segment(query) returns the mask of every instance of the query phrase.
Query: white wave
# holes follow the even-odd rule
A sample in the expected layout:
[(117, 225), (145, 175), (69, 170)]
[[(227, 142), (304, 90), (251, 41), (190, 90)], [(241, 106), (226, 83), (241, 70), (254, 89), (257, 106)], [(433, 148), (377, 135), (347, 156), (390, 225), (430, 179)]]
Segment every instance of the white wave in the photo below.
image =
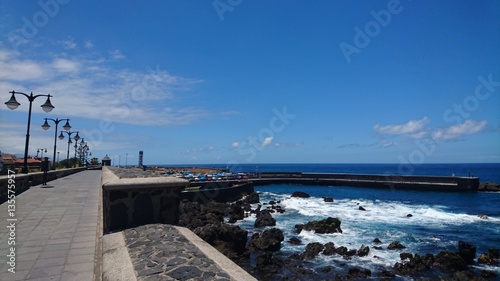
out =
[[(500, 222), (500, 219), (493, 217), (482, 219), (476, 215), (454, 213), (446, 210), (445, 206), (412, 205), (400, 202), (360, 199), (354, 200), (346, 199), (336, 200), (332, 203), (323, 202), (323, 198), (285, 198), (280, 202), (286, 209), (295, 210), (303, 216), (312, 217), (338, 217), (345, 221), (359, 221), (403, 225), (432, 225), (436, 226), (455, 225), (459, 225), (473, 223), (480, 221), (496, 223)], [(366, 211), (359, 210), (360, 207), (364, 208)]]
[[(363, 245), (370, 247), (370, 254), (365, 257), (354, 257), (348, 263), (369, 268), (376, 266), (390, 267), (400, 260), (400, 251), (387, 250), (387, 246), (394, 241), (399, 241), (406, 246), (405, 252), (425, 254), (436, 249), (446, 249), (455, 247), (463, 229), (467, 229), (468, 225), (480, 226), (484, 224), (489, 229), (495, 229), (500, 220), (498, 217), (481, 218), (474, 214), (456, 213), (446, 206), (436, 205), (413, 204), (409, 201), (399, 201), (359, 199), (335, 199), (332, 203), (324, 202), (322, 198), (315, 197), (305, 198), (293, 198), (289, 195), (266, 193), (261, 195), (261, 201), (271, 200), (280, 201), (280, 205), (286, 210), (284, 214), (272, 213), (277, 220), (276, 227), (282, 230), (285, 236), (285, 241), (282, 246), (284, 251), (302, 252), (308, 243), (317, 242), (324, 244), (332, 241), (336, 247), (344, 246), (350, 249), (358, 249)], [(312, 220), (324, 219), (328, 217), (338, 217), (341, 221), (342, 234), (318, 234), (311, 231), (302, 231), (299, 235), (295, 231), (294, 224), (304, 224)], [(333, 262), (344, 263), (344, 258), (338, 255), (328, 256), (321, 255), (318, 257), (325, 265)], [(293, 245), (287, 242), (291, 237), (297, 237), (302, 241), (302, 245)], [(372, 241), (376, 237), (383, 241), (381, 245), (375, 245)], [(253, 223), (255, 216), (245, 219), (246, 223)], [(373, 246), (380, 246), (383, 250), (377, 250)], [(361, 205), (366, 211), (359, 210)], [(457, 236), (453, 236), (456, 230), (458, 229)], [(263, 209), (267, 206), (262, 204)]]

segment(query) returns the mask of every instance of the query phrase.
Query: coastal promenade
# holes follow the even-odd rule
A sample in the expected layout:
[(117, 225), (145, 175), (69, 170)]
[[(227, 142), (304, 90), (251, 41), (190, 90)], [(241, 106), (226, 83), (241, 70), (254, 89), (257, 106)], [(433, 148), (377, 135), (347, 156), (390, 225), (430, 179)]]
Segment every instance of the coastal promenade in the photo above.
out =
[[(8, 209), (9, 202), (4, 202), (0, 207), (0, 219), (3, 224), (0, 228), (0, 280), (94, 280), (94, 272), (99, 274), (99, 270), (95, 270), (96, 260), (99, 267), (99, 251), (96, 247), (100, 229), (98, 228), (99, 214), (99, 198), (100, 178), (101, 170), (87, 170), (48, 182), (47, 186), (37, 185), (20, 194), (15, 198), (14, 209)], [(7, 257), (14, 252), (16, 257)], [(12, 246), (16, 251), (11, 251)]]
[[(256, 280), (254, 278), (188, 229), (183, 227), (161, 224), (139, 227), (104, 235), (102, 231), (101, 170), (87, 170), (51, 181), (45, 186), (39, 185), (33, 186), (15, 197), (15, 202), (6, 201), (0, 205), (0, 220), (5, 224), (0, 227), (0, 280), (60, 280), (193, 280), (203, 277), (203, 280)], [(154, 256), (150, 258), (152, 251)]]

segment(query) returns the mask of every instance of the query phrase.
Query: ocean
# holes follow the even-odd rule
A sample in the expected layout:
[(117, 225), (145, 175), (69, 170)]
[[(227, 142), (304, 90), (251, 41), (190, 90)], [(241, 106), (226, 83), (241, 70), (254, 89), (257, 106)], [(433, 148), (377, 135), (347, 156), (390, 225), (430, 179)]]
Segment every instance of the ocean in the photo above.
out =
[[(277, 201), (285, 210), (284, 214), (272, 213), (277, 222), (276, 227), (282, 230), (285, 237), (280, 254), (284, 257), (304, 251), (306, 244), (313, 242), (334, 242), (335, 246), (344, 246), (350, 249), (358, 249), (364, 245), (371, 248), (368, 256), (346, 260), (339, 255), (327, 256), (320, 255), (308, 263), (308, 267), (315, 270), (327, 265), (333, 266), (340, 270), (345, 269), (345, 265), (362, 267), (376, 272), (383, 268), (391, 267), (400, 260), (400, 251), (387, 250), (387, 245), (395, 240), (406, 246), (405, 252), (423, 255), (430, 253), (435, 255), (442, 251), (457, 251), (458, 241), (469, 242), (477, 246), (477, 257), (482, 253), (486, 253), (490, 247), (500, 248), (500, 193), (485, 192), (458, 193), (366, 188), (358, 187), (289, 185), (289, 184), (278, 185), (256, 186), (255, 190), (260, 193), (260, 200), (264, 209), (271, 200)], [(310, 172), (333, 173), (384, 174), (396, 175), (477, 176), (482, 181), (500, 182), (500, 164), (425, 164), (405, 167), (400, 164), (300, 164), (246, 164), (230, 167), (231, 171), (244, 172)], [(329, 217), (339, 217), (343, 233), (329, 234), (317, 234), (308, 230), (297, 234), (293, 226)], [(236, 224), (251, 233), (263, 231), (254, 227), (255, 216), (251, 216)], [(475, 264), (474, 267), (479, 270), (485, 269), (495, 271), (500, 277), (500, 268)], [(291, 198), (291, 194), (296, 191), (302, 191), (309, 194), (311, 198)], [(375, 237), (381, 239), (383, 250), (373, 249)], [(296, 245), (286, 242), (293, 237), (299, 238), (303, 244)], [(322, 197), (333, 197), (333, 203), (324, 202)], [(228, 165), (206, 165), (206, 167), (215, 167), (224, 168)], [(359, 210), (359, 206), (363, 207), (366, 211)], [(483, 219), (477, 215), (487, 215)]]

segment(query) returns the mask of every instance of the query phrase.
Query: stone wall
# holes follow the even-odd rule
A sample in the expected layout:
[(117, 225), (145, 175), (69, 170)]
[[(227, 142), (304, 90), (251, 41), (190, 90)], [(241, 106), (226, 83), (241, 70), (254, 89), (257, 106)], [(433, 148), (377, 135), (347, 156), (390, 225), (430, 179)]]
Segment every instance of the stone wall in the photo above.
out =
[[(36, 173), (22, 174), (14, 174), (10, 177), (14, 180), (15, 186), (16, 196), (27, 190), (32, 186), (35, 186), (43, 183), (43, 172), (34, 172)], [(82, 171), (88, 168), (84, 167), (74, 168), (47, 171), (47, 182), (76, 173)], [(8, 176), (0, 176), (0, 203), (7, 201), (8, 191)]]
[(180, 195), (181, 191), (189, 182), (183, 179), (168, 177), (128, 178), (120, 178), (113, 173), (109, 168), (103, 167), (101, 182), (102, 186), (103, 220), (103, 229), (104, 233), (108, 233), (136, 226), (154, 223), (177, 224), (179, 215), (178, 207), (180, 202)]

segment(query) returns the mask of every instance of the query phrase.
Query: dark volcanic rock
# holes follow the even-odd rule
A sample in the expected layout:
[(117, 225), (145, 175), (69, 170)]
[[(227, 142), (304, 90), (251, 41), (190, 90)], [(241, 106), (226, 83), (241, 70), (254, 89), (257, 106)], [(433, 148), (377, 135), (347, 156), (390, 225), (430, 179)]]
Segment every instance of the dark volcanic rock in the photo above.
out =
[(365, 246), (363, 244), (357, 252), (357, 255), (361, 257), (366, 256), (368, 255), (370, 250), (369, 246)]
[(235, 203), (230, 205), (228, 208), (228, 213), (230, 217), (229, 222), (229, 223), (233, 223), (237, 221), (238, 220), (244, 219), (244, 210), (242, 207), (243, 202), (239, 201)]
[(464, 260), (467, 264), (473, 264), (476, 254), (476, 248), (473, 244), (461, 241), (459, 241), (458, 244), (458, 252), (459, 254)]
[(359, 205), (358, 210), (365, 211), (367, 210), (363, 207), (361, 206), (360, 206)]
[(494, 191), (499, 192), (500, 190), (500, 185), (499, 183), (491, 182), (480, 182), (478, 189), (480, 191)]
[(299, 233), (303, 230), (304, 226), (303, 224), (296, 224), (294, 227), (297, 233)]
[(306, 247), (305, 251), (303, 253), (304, 258), (307, 259), (312, 259), (316, 257), (324, 248), (324, 245), (318, 242), (312, 242), (314, 243), (309, 243)]
[(298, 245), (302, 244), (302, 242), (299, 238), (295, 237), (291, 237), (288, 241), (289, 243), (294, 245)]
[(265, 252), (256, 257), (256, 268), (259, 272), (264, 278), (269, 279), (275, 274), (279, 272), (283, 266), (283, 262), (281, 259), (274, 257), (272, 253), (266, 252)]
[(324, 197), (323, 200), (325, 202), (334, 202), (333, 198), (331, 197)]
[(187, 227), (192, 230), (196, 229), (198, 227), (204, 226), (208, 224), (215, 224), (220, 223), (224, 221), (224, 217), (228, 208), (228, 205), (224, 203), (218, 203), (214, 201), (211, 201), (205, 204), (201, 204), (196, 202), (192, 202), (187, 200), (182, 200), (179, 205), (179, 225)]
[(369, 269), (365, 269), (356, 267), (349, 268), (349, 269), (347, 274), (349, 278), (366, 278), (371, 276), (371, 272)]
[(274, 226), (276, 225), (276, 221), (272, 216), (269, 210), (262, 210), (257, 214), (256, 219), (254, 225), (256, 227)]
[(477, 261), (477, 262), (481, 264), (485, 264), (496, 265), (500, 256), (500, 250), (497, 248), (493, 247), (489, 248), (487, 255), (486, 253), (481, 254)]
[(329, 218), (323, 220), (317, 221), (311, 221), (304, 225), (304, 229), (307, 230), (311, 230), (321, 234), (328, 233), (342, 233), (342, 231), (340, 227), (341, 223), (340, 219), (336, 218), (328, 217)]
[(235, 258), (239, 256), (245, 252), (246, 248), (247, 238), (248, 232), (241, 229), (239, 226), (229, 225), (218, 223), (220, 224), (212, 224), (196, 228), (193, 232), (201, 238), (210, 244), (214, 247), (220, 252), (230, 258)]
[(376, 238), (371, 242), (376, 243), (382, 243), (380, 239), (379, 241), (379, 238)]
[(347, 257), (351, 257), (357, 254), (357, 250), (353, 249), (351, 249), (349, 250), (345, 253), (346, 258)]
[(335, 246), (333, 242), (329, 242), (324, 245), (323, 255), (329, 256), (335, 254), (336, 252)]
[(254, 249), (265, 251), (279, 251), (281, 247), (281, 242), (285, 239), (281, 230), (276, 228), (271, 229), (266, 230), (261, 234), (254, 234), (251, 239), (250, 244)]
[(292, 197), (307, 198), (311, 197), (310, 196), (310, 195), (304, 192), (296, 191), (298, 192), (293, 192), (291, 196)]
[(252, 204), (260, 203), (260, 198), (258, 193), (254, 192), (245, 197), (241, 200), (243, 203)]
[(399, 262), (394, 265), (394, 269), (398, 272), (403, 274), (414, 275), (424, 272), (430, 269), (434, 262), (434, 257), (432, 254), (428, 254), (423, 257), (422, 257), (417, 254), (414, 255), (416, 256), (409, 258), (409, 262), (399, 263)]
[(336, 253), (340, 255), (345, 255), (348, 251), (347, 247), (343, 246), (339, 246), (341, 247), (337, 247), (335, 250)]
[(389, 244), (387, 249), (391, 250), (396, 249), (402, 249), (406, 248), (406, 247), (402, 245), (399, 241), (394, 241)]
[(405, 252), (401, 253), (400, 254), (400, 259), (403, 260), (407, 259), (409, 260), (413, 258), (413, 254)]
[(445, 271), (459, 271), (466, 270), (467, 268), (467, 264), (459, 254), (455, 252), (443, 251), (442, 251), (435, 257), (435, 261), (434, 265)]

